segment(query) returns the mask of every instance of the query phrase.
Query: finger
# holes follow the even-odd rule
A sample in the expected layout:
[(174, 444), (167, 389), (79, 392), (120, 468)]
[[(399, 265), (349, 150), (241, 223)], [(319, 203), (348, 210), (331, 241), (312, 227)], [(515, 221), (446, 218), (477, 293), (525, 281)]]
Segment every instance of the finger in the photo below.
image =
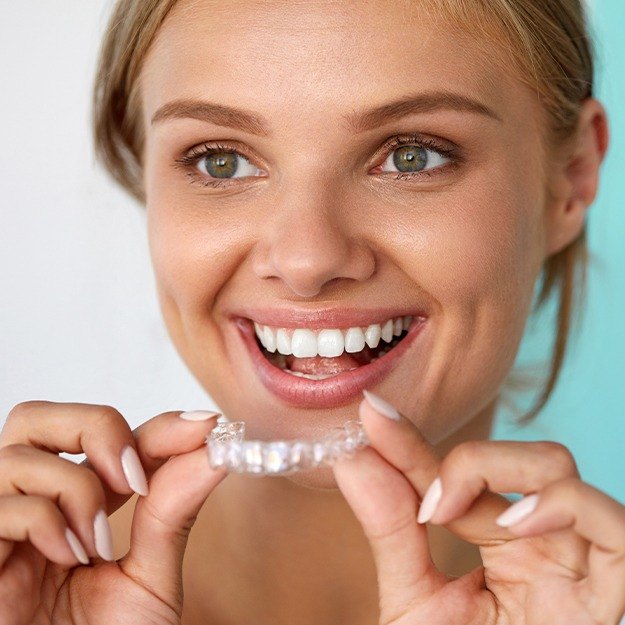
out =
[[(437, 476), (441, 461), (434, 448), (423, 436), (417, 427), (408, 419), (399, 413), (387, 402), (369, 392), (365, 392), (365, 399), (359, 404), (359, 416), (372, 446), (377, 450), (384, 459), (404, 474), (422, 500), (426, 492)], [(495, 544), (508, 540), (512, 537), (507, 530), (496, 525), (493, 520), (508, 506), (508, 501), (502, 496), (486, 491), (477, 500), (471, 510), (465, 517), (451, 521), (446, 527), (464, 540), (480, 545)], [(423, 501), (422, 507), (427, 507)]]
[(182, 609), (182, 564), (189, 533), (204, 501), (227, 474), (224, 469), (214, 470), (209, 467), (206, 447), (202, 441), (201, 446), (195, 450), (181, 453), (170, 459), (155, 472), (151, 479), (149, 496), (139, 499), (134, 512), (129, 553), (118, 562), (125, 572), (150, 590), (180, 614)]
[[(215, 424), (216, 419), (221, 413), (213, 411), (196, 411), (190, 412), (172, 411), (157, 415), (145, 422), (133, 431), (133, 435), (138, 455), (138, 460), (148, 479), (172, 456), (194, 450), (205, 443), (206, 437)], [(107, 497), (107, 502), (109, 513), (113, 512), (127, 501), (127, 497), (110, 493)]]
[(106, 501), (102, 484), (94, 472), (70, 461), (26, 445), (10, 445), (0, 449), (0, 496), (25, 494), (45, 497), (54, 502), (91, 556), (106, 557), (107, 554), (97, 554), (94, 523), (98, 512), (105, 509)]
[[(0, 497), (0, 538), (6, 543), (28, 541), (49, 560), (58, 564), (69, 567), (74, 566), (80, 562), (88, 563), (84, 549), (76, 537), (70, 530), (62, 513), (49, 499), (39, 496), (8, 495)], [(3, 548), (4, 559), (0, 559), (0, 570), (12, 552)]]
[(72, 454), (85, 453), (88, 459), (88, 466), (92, 467), (109, 490), (126, 495), (125, 500), (134, 492), (146, 492), (145, 474), (134, 458), (135, 443), (129, 425), (118, 411), (109, 406), (74, 403), (58, 403), (43, 401), (32, 401), (17, 405), (10, 413), (0, 436), (0, 445), (25, 444), (55, 453), (66, 452)]
[(430, 520), (434, 523), (445, 524), (454, 519), (464, 515), (477, 498), (486, 490), (502, 493), (530, 493), (540, 490), (550, 483), (570, 477), (580, 477), (573, 456), (564, 446), (554, 442), (468, 441), (457, 446), (446, 456), (439, 467), (438, 476), (441, 482), (442, 494)]
[(526, 497), (509, 508), (499, 521), (508, 524), (509, 530), (518, 536), (532, 536), (565, 529), (571, 529), (591, 543), (588, 559), (588, 575), (580, 584), (581, 597), (585, 600), (597, 622), (616, 623), (625, 610), (625, 507), (601, 491), (575, 478), (568, 478), (550, 484), (538, 492)]
[(430, 598), (435, 591), (446, 582), (446, 578), (435, 569), (429, 550), (426, 527), (415, 522), (418, 503), (417, 495), (406, 477), (371, 448), (365, 448), (357, 453), (353, 458), (340, 460), (334, 464), (334, 475), (339, 487), (361, 524), (370, 543), (376, 566), (380, 598), (381, 622), (392, 622), (411, 605)]

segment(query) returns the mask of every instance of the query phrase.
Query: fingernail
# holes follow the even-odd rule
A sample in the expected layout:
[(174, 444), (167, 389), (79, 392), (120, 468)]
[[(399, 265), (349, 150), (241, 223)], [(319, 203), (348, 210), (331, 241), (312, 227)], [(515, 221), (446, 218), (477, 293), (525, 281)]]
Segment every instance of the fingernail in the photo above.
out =
[(430, 485), (427, 490), (422, 501), (417, 518), (418, 523), (425, 523), (431, 519), (442, 496), (442, 484), (440, 478), (437, 477)]
[(400, 421), (401, 417), (397, 410), (393, 406), (383, 399), (367, 390), (363, 390), (363, 394), (368, 403), (380, 414), (394, 421)]
[(529, 516), (536, 508), (538, 501), (538, 494), (533, 494), (525, 497), (512, 505), (495, 520), (496, 524), (502, 527), (509, 527), (519, 522)]
[(83, 546), (74, 532), (70, 528), (66, 528), (65, 533), (66, 539), (73, 553), (80, 563), (85, 564), (85, 565), (89, 564), (89, 559), (87, 554)]
[(179, 417), (186, 420), (193, 421), (204, 421), (216, 416), (221, 416), (221, 412), (210, 411), (196, 410), (194, 411), (187, 411), (180, 414)]
[(143, 496), (147, 496), (148, 492), (148, 486), (146, 476), (137, 453), (133, 447), (129, 445), (123, 449), (121, 456), (121, 463), (124, 474), (129, 485), (133, 491)]
[(104, 510), (100, 510), (95, 517), (94, 523), (95, 545), (98, 555), (105, 560), (110, 561), (114, 560), (111, 528), (110, 527), (107, 516)]

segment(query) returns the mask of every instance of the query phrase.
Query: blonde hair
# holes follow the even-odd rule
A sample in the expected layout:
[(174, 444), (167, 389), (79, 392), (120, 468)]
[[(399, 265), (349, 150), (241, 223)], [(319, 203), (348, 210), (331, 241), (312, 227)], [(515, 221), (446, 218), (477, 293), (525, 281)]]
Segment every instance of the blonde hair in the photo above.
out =
[[(421, 5), (451, 19), (460, 29), (469, 30), (475, 38), (488, 42), (496, 38), (498, 49), (517, 70), (518, 75), (537, 92), (549, 117), (548, 146), (557, 147), (573, 139), (582, 102), (593, 94), (593, 55), (581, 0), (423, 0)], [(93, 94), (93, 130), (96, 155), (116, 181), (141, 203), (146, 202), (142, 181), (143, 126), (141, 116), (139, 78), (142, 62), (160, 27), (177, 0), (118, 0), (115, 5), (101, 47)], [(558, 296), (557, 327), (548, 376), (532, 409), (519, 422), (527, 422), (543, 408), (555, 387), (564, 360), (573, 312), (576, 307), (575, 294), (584, 292), (587, 257), (585, 227), (579, 237), (566, 248), (547, 259), (543, 267), (541, 288), (536, 302), (536, 311), (554, 294)]]

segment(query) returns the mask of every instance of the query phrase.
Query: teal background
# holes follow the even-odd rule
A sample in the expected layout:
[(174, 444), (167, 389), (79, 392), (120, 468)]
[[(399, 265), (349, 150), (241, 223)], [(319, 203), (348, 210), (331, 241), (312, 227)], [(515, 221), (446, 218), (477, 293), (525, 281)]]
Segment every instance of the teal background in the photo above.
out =
[[(610, 124), (610, 145), (602, 173), (599, 193), (588, 218), (589, 243), (592, 259), (589, 269), (586, 305), (578, 324), (573, 327), (568, 355), (558, 384), (549, 402), (533, 423), (524, 427), (514, 426), (514, 413), (504, 406), (500, 411), (492, 438), (524, 440), (555, 440), (564, 444), (574, 453), (583, 479), (625, 504), (625, 107), (625, 2), (621, 0), (597, 0), (589, 2), (591, 29), (595, 43), (597, 74), (595, 95), (606, 106)], [(545, 313), (530, 320), (518, 358), (519, 365), (543, 362), (550, 356), (549, 348), (553, 335), (551, 322), (553, 310), (553, 305)], [(519, 406), (528, 406), (532, 397), (520, 396)]]

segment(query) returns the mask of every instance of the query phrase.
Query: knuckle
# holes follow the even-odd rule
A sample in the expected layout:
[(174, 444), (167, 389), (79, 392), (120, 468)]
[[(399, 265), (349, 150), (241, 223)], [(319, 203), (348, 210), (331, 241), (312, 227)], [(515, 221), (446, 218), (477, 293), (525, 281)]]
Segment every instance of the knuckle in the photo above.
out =
[(473, 465), (478, 461), (482, 454), (484, 449), (484, 442), (470, 440), (472, 441), (464, 441), (451, 450), (446, 459), (446, 463), (450, 466), (467, 467)]
[(585, 490), (584, 485), (581, 480), (573, 477), (569, 477), (561, 480), (555, 484), (555, 489), (559, 491), (559, 495), (564, 497), (569, 500), (574, 502), (579, 501), (584, 498)]
[(47, 403), (43, 401), (34, 400), (30, 401), (26, 401), (16, 404), (9, 412), (4, 423), (8, 424), (9, 422), (13, 423), (28, 417), (36, 409)]
[(94, 424), (98, 427), (100, 427), (106, 430), (118, 428), (122, 424), (126, 424), (125, 420), (119, 411), (113, 407), (108, 405), (101, 405), (93, 407), (95, 408), (92, 419)]
[(564, 445), (560, 443), (552, 441), (544, 441), (540, 443), (540, 450), (551, 466), (553, 471), (558, 475), (567, 476), (577, 475), (578, 473), (576, 462), (570, 450)]

